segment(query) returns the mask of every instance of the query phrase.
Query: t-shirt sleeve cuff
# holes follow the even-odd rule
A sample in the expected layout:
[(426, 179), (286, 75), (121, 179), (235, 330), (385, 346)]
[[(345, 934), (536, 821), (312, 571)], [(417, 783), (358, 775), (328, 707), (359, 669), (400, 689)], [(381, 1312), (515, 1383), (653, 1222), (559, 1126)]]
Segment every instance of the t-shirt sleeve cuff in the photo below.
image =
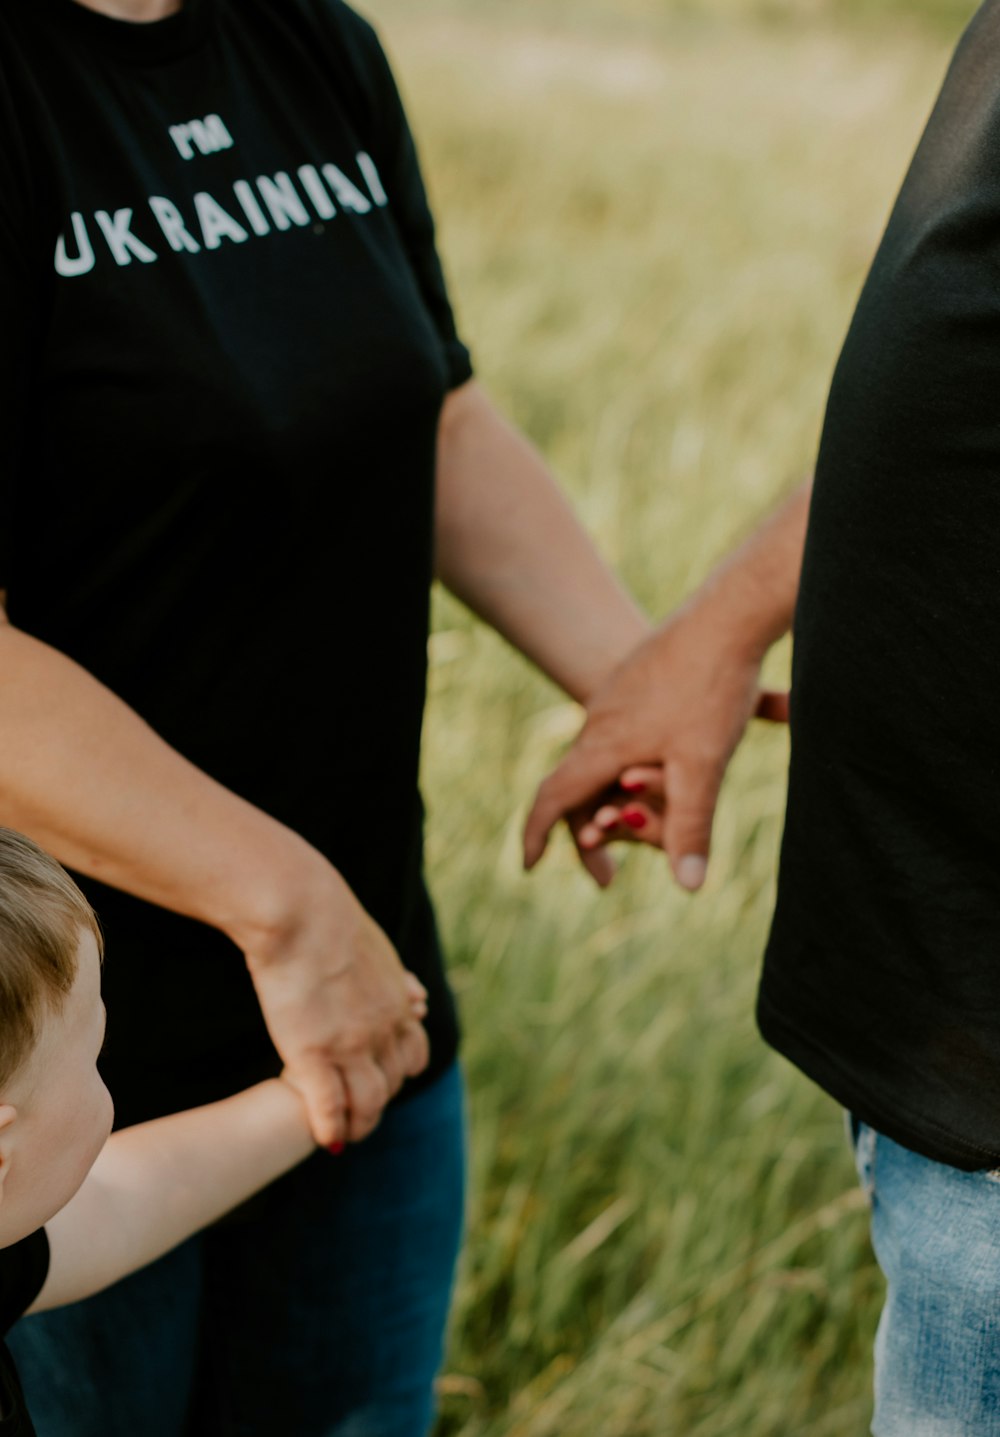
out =
[(443, 349), (447, 373), (447, 386), (450, 391), (458, 388), (474, 377), (474, 369), (470, 351), (459, 339), (444, 342)]

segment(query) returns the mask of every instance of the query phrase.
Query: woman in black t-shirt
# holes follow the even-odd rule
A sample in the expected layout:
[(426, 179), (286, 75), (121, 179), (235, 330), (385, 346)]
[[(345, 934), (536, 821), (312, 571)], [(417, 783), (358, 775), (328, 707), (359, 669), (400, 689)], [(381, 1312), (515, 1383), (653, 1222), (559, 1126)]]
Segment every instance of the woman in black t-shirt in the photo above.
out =
[[(0, 578), (9, 622), (0, 623), (0, 821), (25, 829), (76, 870), (106, 925), (109, 1040), (103, 1067), (122, 1126), (225, 1096), (288, 1065), (304, 1087), (316, 1139), (330, 1148), (234, 1217), (98, 1299), (20, 1324), (11, 1337), (41, 1437), (355, 1431), (415, 1437), (427, 1426), (462, 1212), (462, 1136), (456, 1024), (422, 872), (422, 807), (417, 786), (430, 582), (436, 574), (574, 696), (583, 700), (645, 632), (644, 621), (603, 566), (536, 455), (501, 419), (476, 383), (452, 319), (416, 155), (392, 76), (371, 27), (334, 0), (13, 0), (0, 9), (0, 394), (8, 459), (0, 489)], [(411, 998), (428, 994), (427, 1027), (413, 1020)], [(584, 862), (604, 879), (606, 858), (589, 852)]]

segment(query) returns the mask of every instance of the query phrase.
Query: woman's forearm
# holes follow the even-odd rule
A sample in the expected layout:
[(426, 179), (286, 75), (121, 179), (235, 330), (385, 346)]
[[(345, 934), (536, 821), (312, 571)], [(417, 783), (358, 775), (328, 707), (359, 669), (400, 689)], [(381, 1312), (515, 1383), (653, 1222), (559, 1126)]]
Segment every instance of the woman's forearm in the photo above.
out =
[(210, 778), (165, 743), (135, 712), (69, 658), (5, 622), (0, 622), (0, 823), (26, 831), (68, 866), (139, 897), (219, 927), (247, 947), (253, 940), (250, 930), (277, 920), (281, 883), (307, 858), (308, 846), (292, 832)]
[(304, 839), (210, 778), (162, 741), (130, 708), (67, 657), (5, 623), (0, 623), (0, 822), (26, 832), (69, 866), (139, 897), (221, 929), (243, 950), (271, 1040), (287, 1066), (303, 1084), (316, 1138), (324, 1143), (361, 1139), (374, 1127), (389, 1097), (428, 1063), (428, 1040), (420, 1021), (424, 1003), (388, 938), (362, 907), (340, 873)]
[(33, 1311), (84, 1299), (153, 1261), (291, 1169), (316, 1150), (301, 1097), (282, 1080), (270, 1080), (220, 1102), (148, 1122), (112, 1135), (78, 1193), (47, 1225), (51, 1255), (49, 1275)]
[(480, 387), (472, 382), (449, 396), (441, 422), (438, 459), (437, 574), (447, 587), (574, 697), (583, 702), (648, 631), (650, 626), (609, 569), (536, 451), (498, 412)]

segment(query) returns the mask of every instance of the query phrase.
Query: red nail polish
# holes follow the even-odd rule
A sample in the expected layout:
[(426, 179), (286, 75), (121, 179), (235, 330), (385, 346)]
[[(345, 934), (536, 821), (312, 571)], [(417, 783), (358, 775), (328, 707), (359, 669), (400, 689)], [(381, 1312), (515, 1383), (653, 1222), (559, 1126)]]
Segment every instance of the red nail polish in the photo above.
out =
[(335, 1142), (329, 1145), (327, 1150), (334, 1156), (339, 1156), (345, 1151), (346, 1145), (343, 1141)]
[(637, 781), (623, 782), (619, 785), (625, 792), (634, 793), (642, 792), (645, 788), (645, 783), (641, 780)]
[(647, 824), (647, 820), (644, 814), (636, 810), (627, 810), (622, 813), (622, 821), (634, 830), (642, 830)]

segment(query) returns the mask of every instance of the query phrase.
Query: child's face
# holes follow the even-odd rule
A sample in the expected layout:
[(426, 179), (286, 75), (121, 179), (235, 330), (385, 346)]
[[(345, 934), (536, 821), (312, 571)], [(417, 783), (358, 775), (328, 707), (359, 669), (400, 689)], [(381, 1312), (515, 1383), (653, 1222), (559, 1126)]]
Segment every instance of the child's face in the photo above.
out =
[(32, 1054), (0, 1096), (0, 1246), (8, 1246), (44, 1224), (69, 1201), (79, 1188), (109, 1136), (113, 1118), (112, 1099), (96, 1067), (104, 1036), (105, 1012), (100, 993), (100, 962), (96, 941), (89, 931), (81, 930), (76, 977), (59, 1013), (45, 1012), (41, 1036)]

